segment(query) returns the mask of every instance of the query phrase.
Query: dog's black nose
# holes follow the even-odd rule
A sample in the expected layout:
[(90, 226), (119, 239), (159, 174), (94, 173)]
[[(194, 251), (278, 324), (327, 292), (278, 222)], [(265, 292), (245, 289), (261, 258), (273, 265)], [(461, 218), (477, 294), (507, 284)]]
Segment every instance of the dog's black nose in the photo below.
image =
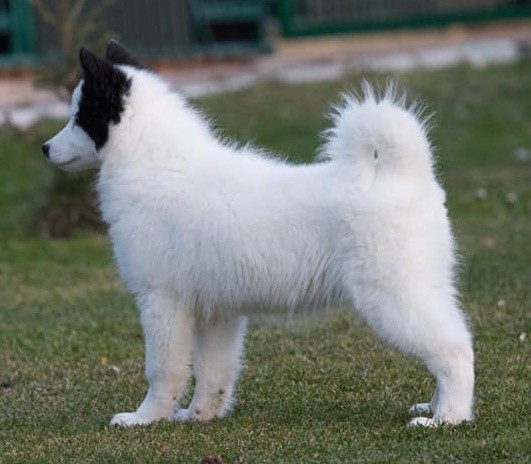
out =
[(50, 147), (48, 143), (46, 143), (42, 145), (42, 150), (44, 154), (48, 159), (49, 157), (49, 151)]

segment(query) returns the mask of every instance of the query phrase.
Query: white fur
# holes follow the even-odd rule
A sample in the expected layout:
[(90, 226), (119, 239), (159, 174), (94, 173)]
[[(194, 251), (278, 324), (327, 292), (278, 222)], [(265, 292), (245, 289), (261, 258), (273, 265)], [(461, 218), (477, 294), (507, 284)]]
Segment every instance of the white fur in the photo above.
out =
[(76, 123), (76, 116), (78, 111), (81, 92), (82, 82), (80, 82), (73, 92), (72, 98), (72, 102), (69, 113), (70, 117), (66, 126), (55, 136), (46, 143), (50, 146), (49, 157), (49, 161), (68, 172), (75, 172), (98, 167), (100, 163), (94, 142)]
[[(110, 423), (131, 426), (166, 418), (207, 420), (228, 412), (241, 363), (246, 314), (287, 311), (291, 313), (319, 310), (332, 304), (347, 303), (357, 309), (376, 333), (403, 352), (421, 358), (437, 380), (437, 390), (431, 403), (434, 419), (413, 419), (412, 424), (433, 425), (471, 420), (474, 382), (471, 337), (457, 301), (454, 280), (455, 251), (442, 191), (435, 178), (425, 122), (391, 90), (379, 97), (367, 86), (363, 98), (347, 97), (337, 109), (322, 152), (324, 162), (297, 167), (271, 158), (252, 147), (237, 147), (220, 140), (198, 112), (150, 72), (121, 67), (132, 78), (132, 86), (120, 124), (110, 127), (110, 139), (98, 153), (70, 125), (50, 142), (50, 160), (65, 163), (71, 146), (85, 146), (70, 155), (79, 157), (85, 165), (101, 162), (98, 190), (103, 216), (109, 226), (120, 274), (137, 299), (146, 341), (146, 373), (151, 388), (137, 412), (117, 414)], [(189, 408), (172, 411), (187, 382), (192, 351), (196, 390)], [(73, 94), (73, 119), (79, 95)], [(413, 411), (430, 412), (425, 404)]]

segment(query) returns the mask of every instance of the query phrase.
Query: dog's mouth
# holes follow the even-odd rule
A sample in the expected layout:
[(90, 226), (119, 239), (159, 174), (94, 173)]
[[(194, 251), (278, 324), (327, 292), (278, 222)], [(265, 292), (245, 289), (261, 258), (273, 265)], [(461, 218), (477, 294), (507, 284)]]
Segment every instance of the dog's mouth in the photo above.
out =
[(67, 167), (80, 159), (80, 156), (77, 156), (68, 161), (58, 164), (57, 166), (61, 168)]

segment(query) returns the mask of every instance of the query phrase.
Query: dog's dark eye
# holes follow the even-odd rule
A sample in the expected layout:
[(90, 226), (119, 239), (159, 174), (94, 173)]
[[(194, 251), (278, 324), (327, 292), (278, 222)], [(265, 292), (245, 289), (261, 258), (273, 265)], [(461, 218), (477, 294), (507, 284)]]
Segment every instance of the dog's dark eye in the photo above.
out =
[(79, 125), (80, 123), (80, 119), (78, 114), (76, 114), (74, 118), (74, 124)]
[(376, 162), (378, 159), (378, 152), (375, 150), (374, 149), (373, 158)]

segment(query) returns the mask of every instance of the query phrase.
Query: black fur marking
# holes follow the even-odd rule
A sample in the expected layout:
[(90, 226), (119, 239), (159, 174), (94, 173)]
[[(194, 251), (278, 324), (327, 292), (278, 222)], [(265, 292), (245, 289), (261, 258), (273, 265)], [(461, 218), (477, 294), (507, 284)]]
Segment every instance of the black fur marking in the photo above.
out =
[(129, 93), (131, 86), (131, 80), (120, 70), (114, 67), (112, 63), (106, 60), (99, 59), (96, 55), (84, 48), (80, 49), (80, 60), (84, 75), (84, 80), (81, 90), (81, 99), (79, 103), (79, 109), (75, 121), (89, 136), (94, 142), (97, 150), (104, 146), (108, 139), (110, 124), (118, 124), (121, 119), (121, 115), (124, 109), (124, 101)]
[(132, 57), (128, 50), (123, 46), (116, 41), (115, 40), (111, 40), (108, 45), (106, 50), (106, 54), (105, 58), (109, 61), (114, 64), (131, 66), (138, 69), (148, 69), (139, 62), (136, 58)]

